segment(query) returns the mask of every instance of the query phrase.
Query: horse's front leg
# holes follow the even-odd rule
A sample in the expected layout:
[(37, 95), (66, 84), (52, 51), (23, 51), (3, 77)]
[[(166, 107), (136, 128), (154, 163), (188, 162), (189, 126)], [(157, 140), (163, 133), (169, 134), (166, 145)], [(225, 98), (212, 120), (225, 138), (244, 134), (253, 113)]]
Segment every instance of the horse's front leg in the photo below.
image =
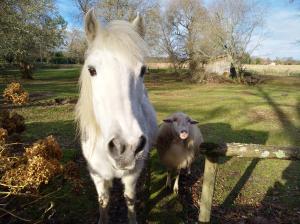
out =
[(99, 208), (100, 216), (98, 223), (99, 224), (104, 224), (108, 223), (108, 213), (109, 195), (109, 191), (112, 185), (112, 181), (110, 180), (106, 180), (102, 178), (97, 175), (91, 175), (94, 181), (98, 195)]
[(137, 223), (136, 218), (135, 206), (136, 196), (136, 185), (139, 174), (131, 174), (133, 175), (124, 176), (122, 179), (122, 181), (124, 185), (124, 196), (127, 204), (128, 210), (128, 216), (129, 224), (135, 224)]

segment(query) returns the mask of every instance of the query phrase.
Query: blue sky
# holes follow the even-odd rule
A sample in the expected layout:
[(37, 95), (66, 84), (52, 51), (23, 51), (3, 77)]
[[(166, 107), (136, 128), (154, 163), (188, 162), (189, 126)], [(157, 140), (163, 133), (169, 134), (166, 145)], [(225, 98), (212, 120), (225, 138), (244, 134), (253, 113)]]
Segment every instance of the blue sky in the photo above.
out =
[(82, 24), (79, 23), (77, 18), (76, 17), (79, 13), (79, 11), (74, 2), (75, 1), (69, 0), (55, 0), (56, 4), (56, 5), (61, 16), (63, 16), (66, 21), (67, 21), (69, 29), (73, 27), (80, 27)]
[[(251, 54), (255, 56), (268, 57), (275, 59), (277, 57), (285, 58), (283, 57), (292, 57), (296, 59), (300, 59), (300, 0), (294, 0), (294, 3), (289, 3), (289, 0), (261, 0), (257, 2), (265, 5), (267, 9), (266, 11), (265, 34), (262, 39), (260, 46)], [(72, 0), (56, 0), (57, 6), (60, 13), (65, 19), (68, 23), (68, 28), (77, 27), (83, 27), (75, 16), (79, 14), (79, 12), (75, 4)], [(212, 0), (204, 0), (205, 3), (208, 3)], [(295, 43), (299, 40), (298, 44)], [(160, 0), (163, 2), (164, 0)]]
[[(278, 57), (292, 57), (300, 60), (300, 1), (298, 0), (291, 4), (290, 5), (289, 0), (271, 0), (267, 1), (267, 7), (269, 8), (266, 13), (267, 16), (265, 25), (266, 33), (264, 37), (260, 47), (255, 51), (254, 50), (254, 55), (273, 58)], [(297, 40), (299, 43), (297, 44)]]

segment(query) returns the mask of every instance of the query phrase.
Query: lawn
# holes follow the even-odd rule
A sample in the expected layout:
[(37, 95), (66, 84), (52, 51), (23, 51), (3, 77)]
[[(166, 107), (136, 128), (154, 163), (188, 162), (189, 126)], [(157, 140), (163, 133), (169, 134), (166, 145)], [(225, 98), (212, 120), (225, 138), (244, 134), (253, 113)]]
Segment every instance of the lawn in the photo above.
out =
[[(199, 126), (202, 131), (205, 141), (254, 143), (267, 145), (284, 146), (300, 146), (300, 77), (276, 77), (259, 86), (249, 86), (233, 84), (211, 84), (201, 85), (178, 81), (172, 74), (165, 70), (153, 70), (146, 78), (145, 82), (149, 92), (149, 96), (157, 112), (158, 122), (174, 111), (183, 111), (200, 122)], [(275, 223), (287, 216), (291, 217), (290, 223), (294, 222), (293, 215), (300, 215), (300, 162), (279, 160), (256, 160), (236, 158), (221, 159), (217, 176), (216, 191), (214, 197), (213, 219), (215, 223), (232, 223), (243, 220), (249, 222), (254, 218), (268, 219)], [(149, 194), (142, 213), (149, 223), (182, 223), (187, 220), (194, 221), (198, 211), (195, 206), (200, 189), (203, 163), (201, 158), (194, 164), (191, 177), (183, 173), (180, 184), (181, 188), (179, 198), (164, 188), (166, 174), (164, 169), (159, 163), (155, 149), (153, 150), (149, 161), (150, 173), (150, 179), (146, 184)], [(76, 137), (73, 112), (75, 104), (54, 105), (35, 104), (15, 109), (26, 118), (27, 131), (22, 135), (23, 141), (30, 142), (48, 135), (53, 134), (59, 141), (65, 153), (64, 160), (73, 159), (80, 160), (80, 148)], [(95, 191), (86, 171), (85, 166), (81, 164), (82, 174), (86, 187), (81, 193), (74, 195), (67, 186), (55, 194), (54, 200), (57, 220), (63, 223), (95, 223), (97, 215), (97, 200)], [(80, 72), (78, 68), (72, 69), (57, 69), (41, 70), (36, 72), (34, 81), (23, 81), (24, 87), (38, 102), (42, 102), (58, 98), (76, 98), (78, 94), (77, 80)], [(14, 71), (3, 79), (3, 83), (11, 79), (18, 71)], [(4, 88), (5, 84), (0, 84), (0, 91)]]

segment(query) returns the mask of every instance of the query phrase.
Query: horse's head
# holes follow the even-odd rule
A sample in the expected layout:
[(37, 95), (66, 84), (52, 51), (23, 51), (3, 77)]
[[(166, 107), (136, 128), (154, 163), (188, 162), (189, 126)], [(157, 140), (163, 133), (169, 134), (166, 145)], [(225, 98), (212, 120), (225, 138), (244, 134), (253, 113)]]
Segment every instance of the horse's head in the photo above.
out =
[[(145, 97), (143, 80), (146, 70), (144, 62), (144, 58), (146, 54), (146, 45), (143, 39), (144, 33), (144, 26), (143, 19), (138, 15), (136, 19), (131, 23), (123, 21), (114, 21), (103, 28), (97, 20), (93, 10), (90, 10), (85, 17), (85, 30), (88, 43), (88, 48), (81, 76), (81, 93), (79, 101), (82, 105), (78, 112), (80, 117), (89, 116), (94, 116), (94, 120), (86, 121), (81, 121), (81, 129), (88, 129), (88, 126), (97, 125), (101, 131), (105, 147), (108, 153), (113, 166), (118, 169), (132, 169), (135, 165), (136, 159), (143, 154), (144, 149), (148, 146), (148, 141), (144, 123), (145, 116), (142, 110), (142, 102)], [(89, 136), (89, 130), (81, 130), (86, 131)], [(84, 114), (85, 111), (91, 114)], [(92, 107), (90, 109), (83, 107)]]

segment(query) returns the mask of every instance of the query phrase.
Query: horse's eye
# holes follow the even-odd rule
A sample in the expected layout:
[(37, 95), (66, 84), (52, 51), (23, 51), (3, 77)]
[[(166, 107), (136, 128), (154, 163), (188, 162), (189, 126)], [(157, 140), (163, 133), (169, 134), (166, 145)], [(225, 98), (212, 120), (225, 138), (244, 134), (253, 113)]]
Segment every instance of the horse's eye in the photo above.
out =
[(93, 76), (97, 75), (96, 69), (92, 66), (88, 66), (88, 70), (91, 76)]
[(143, 78), (146, 72), (147, 68), (146, 66), (142, 66), (141, 69), (140, 73), (140, 77)]

